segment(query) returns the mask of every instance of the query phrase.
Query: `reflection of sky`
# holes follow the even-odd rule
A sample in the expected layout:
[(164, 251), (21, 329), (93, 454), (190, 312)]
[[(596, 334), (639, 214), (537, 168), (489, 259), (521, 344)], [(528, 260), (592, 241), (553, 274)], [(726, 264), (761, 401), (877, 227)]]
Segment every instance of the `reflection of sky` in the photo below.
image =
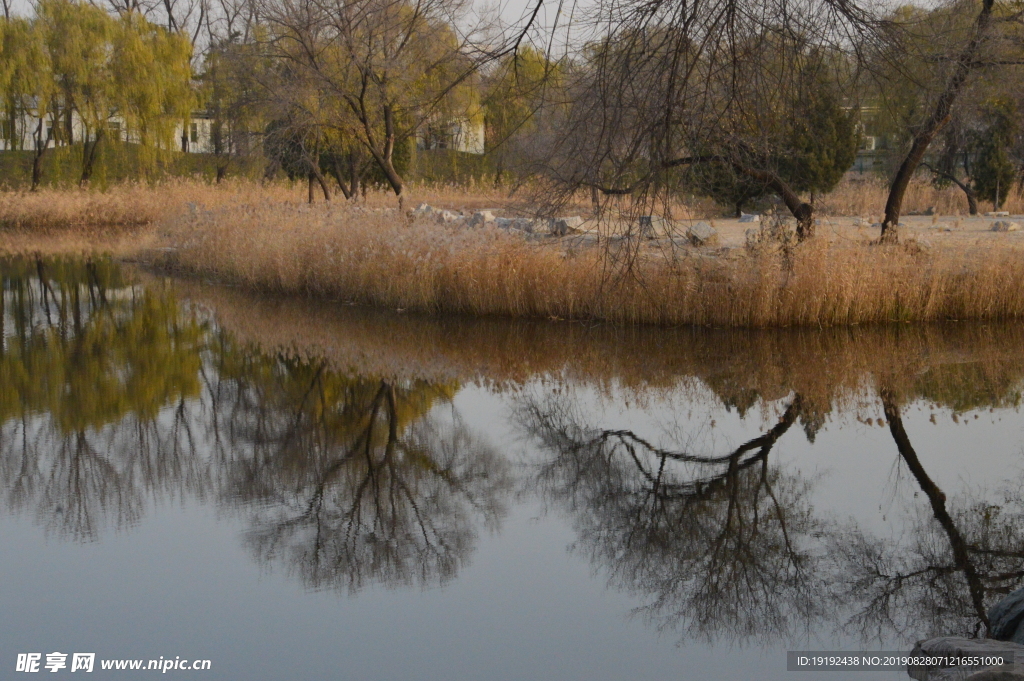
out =
[[(787, 679), (784, 650), (689, 644), (677, 648), (674, 632), (660, 634), (627, 615), (639, 602), (605, 585), (605, 577), (569, 548), (576, 537), (563, 513), (527, 498), (514, 507), (497, 534), (483, 534), (460, 576), (444, 588), (387, 590), (371, 586), (352, 598), (331, 592), (309, 593), (279, 565), (258, 566), (240, 542), (244, 519), (220, 513), (212, 503), (157, 504), (135, 528), (103, 534), (98, 542), (82, 545), (46, 537), (31, 517), (0, 515), (0, 544), (13, 549), (0, 553), (0, 611), (0, 665), (9, 665), (17, 652), (97, 652), (100, 657), (192, 657), (213, 659), (214, 671), (203, 678), (260, 680), (333, 678), (442, 680), (477, 679)], [(896, 452), (887, 428), (864, 425), (849, 417), (825, 425), (812, 447), (798, 426), (790, 430), (771, 453), (772, 461), (818, 478), (813, 499), (816, 511), (842, 518), (852, 516), (868, 530), (884, 534), (915, 489), (905, 470), (899, 486), (892, 485)], [(906, 410), (906, 426), (928, 472), (951, 496), (964, 487), (990, 487), (1017, 475), (1023, 418), (1012, 410), (961, 416), (958, 426), (943, 412), (932, 426), (927, 408)], [(689, 390), (652, 398), (641, 408), (581, 391), (577, 394), (596, 426), (632, 428), (665, 444), (676, 421), (700, 427), (715, 420), (715, 436), (692, 438), (692, 447), (721, 453), (760, 433), (774, 416), (751, 410), (744, 420), (720, 407), (705, 392)], [(512, 460), (530, 460), (535, 454), (508, 424), (508, 400), (471, 387), (456, 396), (456, 408), (471, 430), (500, 447)], [(895, 679), (905, 675), (858, 673), (828, 678)], [(844, 644), (820, 639), (807, 647), (825, 649)], [(861, 416), (881, 416), (881, 409), (867, 406)]]

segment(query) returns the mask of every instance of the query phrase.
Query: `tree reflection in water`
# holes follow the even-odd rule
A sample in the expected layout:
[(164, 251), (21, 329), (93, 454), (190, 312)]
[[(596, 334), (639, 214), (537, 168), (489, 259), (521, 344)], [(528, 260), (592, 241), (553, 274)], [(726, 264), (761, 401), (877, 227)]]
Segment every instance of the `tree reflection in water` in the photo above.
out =
[(714, 455), (659, 448), (630, 431), (601, 429), (587, 424), (583, 411), (562, 396), (522, 398), (517, 410), (518, 423), (549, 453), (535, 473), (545, 497), (570, 511), (577, 534), (575, 548), (609, 576), (609, 584), (638, 596), (644, 604), (637, 611), (662, 628), (681, 629), (686, 639), (742, 641), (804, 640), (809, 635), (852, 635), (863, 641), (911, 641), (933, 635), (986, 635), (986, 608), (1024, 581), (1024, 504), (1019, 485), (1004, 491), (1001, 505), (988, 501), (993, 490), (980, 490), (947, 506), (945, 494), (932, 481), (910, 443), (893, 390), (881, 388), (879, 394), (901, 464), (908, 468), (930, 506), (917, 508), (905, 537), (876, 538), (851, 521), (838, 522), (810, 505), (811, 482), (769, 460), (773, 446), (803, 413), (801, 395), (790, 396), (775, 426), (729, 453)]
[[(324, 362), (265, 352), (239, 342), (160, 285), (132, 286), (106, 261), (1, 261), (0, 341), (0, 500), (8, 511), (33, 514), (48, 530), (75, 540), (96, 540), (105, 525), (123, 527), (138, 522), (151, 499), (212, 499), (245, 519), (244, 542), (258, 562), (295, 574), (308, 588), (355, 591), (374, 583), (390, 586), (444, 584), (470, 559), (480, 529), (495, 529), (506, 512), (513, 485), (510, 463), (476, 436), (451, 407), (458, 384), (349, 375)], [(961, 409), (1020, 404), (1020, 361), (1003, 355), (995, 363), (964, 362), (958, 353), (955, 361), (893, 374), (876, 389), (899, 459), (924, 497), (903, 537), (881, 538), (812, 506), (813, 481), (771, 459), (774, 446), (799, 421), (811, 440), (856, 379), (835, 387), (824, 372), (766, 372), (753, 392), (737, 373), (717, 364), (699, 378), (729, 406), (780, 405), (777, 421), (731, 453), (660, 447), (633, 432), (598, 428), (566, 395), (519, 399), (517, 422), (541, 444), (542, 459), (526, 486), (569, 511), (577, 533), (576, 549), (642, 602), (638, 612), (659, 627), (679, 627), (689, 639), (766, 642), (840, 629), (867, 639), (913, 639), (932, 634), (986, 634), (986, 607), (1024, 581), (1024, 486), (986, 490), (947, 500), (912, 445), (900, 412), (917, 399)], [(808, 376), (825, 377), (793, 387)]]
[(689, 637), (707, 640), (721, 638), (769, 640), (792, 637), (825, 615), (827, 593), (817, 567), (821, 557), (812, 540), (824, 527), (814, 515), (808, 499), (809, 483), (769, 462), (769, 455), (776, 441), (797, 421), (802, 399), (793, 397), (774, 427), (731, 452), (715, 456), (658, 448), (629, 431), (605, 430), (587, 426), (579, 410), (554, 398), (524, 401), (517, 410), (520, 423), (552, 454), (537, 472), (544, 494), (571, 510), (578, 535), (577, 548), (608, 571), (611, 583), (641, 597), (645, 603), (638, 612), (663, 628), (683, 624)]
[(130, 525), (140, 518), (146, 493), (178, 494), (200, 484), (206, 473), (194, 469), (198, 463), (186, 404), (198, 394), (199, 345), (203, 331), (195, 318), (182, 314), (174, 298), (127, 285), (111, 262), (16, 260), (2, 262), (3, 284), (0, 311), (0, 495), (10, 510), (33, 512), (48, 529), (78, 540), (94, 540), (104, 524)]
[(506, 511), (506, 496), (511, 486), (509, 462), (476, 439), (456, 413), (438, 407), (448, 405), (457, 387), (417, 382), (398, 384), (381, 380), (353, 379), (328, 371), (324, 365), (279, 359), (271, 365), (263, 358), (248, 356), (243, 372), (221, 367), (217, 399), (232, 394), (232, 407), (214, 412), (214, 427), (225, 435), (233, 457), (225, 470), (227, 499), (248, 511), (250, 527), (245, 540), (261, 563), (283, 562), (311, 588), (339, 588), (354, 591), (373, 581), (388, 586), (443, 583), (453, 578), (471, 555), (479, 524), (494, 530)]
[(875, 537), (852, 525), (833, 536), (832, 550), (838, 566), (836, 584), (842, 598), (858, 605), (848, 623), (863, 639), (879, 639), (893, 632), (905, 640), (941, 635), (984, 636), (988, 634), (987, 608), (1024, 582), (1024, 479), (1000, 490), (977, 490), (949, 501), (925, 469), (905, 429), (897, 394), (887, 386), (878, 390), (883, 409), (901, 461), (911, 473), (915, 485), (927, 498), (928, 508), (919, 507), (903, 540)]
[(327, 367), (234, 344), (230, 336), (179, 303), (170, 290), (129, 286), (110, 262), (14, 261), (0, 262), (4, 283), (0, 309), (0, 489), (5, 507), (14, 512), (31, 512), (51, 531), (75, 540), (96, 540), (104, 526), (126, 527), (140, 520), (148, 498), (217, 498), (226, 506), (240, 510), (250, 524), (244, 539), (260, 562), (283, 564), (312, 588), (358, 589), (371, 581), (388, 585), (440, 583), (452, 578), (470, 556), (479, 526), (495, 529), (506, 510), (504, 499), (511, 485), (509, 462), (478, 441), (450, 406), (457, 386), (346, 377)]

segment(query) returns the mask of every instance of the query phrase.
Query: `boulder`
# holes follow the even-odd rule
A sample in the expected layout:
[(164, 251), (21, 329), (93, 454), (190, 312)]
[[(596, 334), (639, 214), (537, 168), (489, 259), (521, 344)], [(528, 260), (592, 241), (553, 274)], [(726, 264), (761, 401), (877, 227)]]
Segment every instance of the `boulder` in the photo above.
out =
[(514, 220), (510, 218), (499, 217), (495, 219), (494, 224), (497, 228), (505, 230), (510, 230), (513, 226)]
[(652, 239), (660, 236), (664, 236), (672, 233), (672, 222), (664, 217), (655, 215), (649, 216), (639, 216), (639, 233), (641, 237)]
[(1019, 223), (1001, 220), (993, 223), (991, 227), (991, 231), (998, 232), (1008, 232), (1019, 231), (1020, 227)]
[(463, 216), (460, 215), (448, 210), (442, 210), (434, 213), (436, 221), (440, 224), (447, 224), (456, 222), (461, 220)]
[(483, 210), (485, 211), (478, 211), (474, 213), (469, 222), (469, 227), (477, 227), (482, 226), (488, 223), (495, 222), (496, 218), (491, 211)]
[(750, 228), (745, 231), (745, 244), (748, 249), (756, 249), (761, 244), (762, 238), (762, 234), (760, 229)]
[(570, 233), (576, 232), (583, 223), (583, 219), (578, 216), (553, 218), (549, 223), (550, 233), (555, 236), (564, 236)]
[[(963, 667), (941, 668), (918, 666), (908, 668), (908, 676), (918, 681), (1000, 681), (1004, 678), (1008, 681), (1024, 681), (1016, 676), (1005, 677), (992, 674), (1022, 674), (1024, 659), (1024, 646), (1014, 643), (985, 639), (970, 639), (959, 637), (938, 637), (918, 642), (910, 654), (912, 656), (979, 656), (983, 657), (1002, 656), (1006, 657), (1013, 656), (1013, 664), (984, 668), (973, 668)], [(978, 676), (986, 673), (990, 676)]]
[(757, 214), (749, 214), (741, 213), (739, 220), (739, 222), (744, 223), (759, 223), (761, 220), (761, 216)]
[(718, 240), (718, 236), (717, 232), (709, 223), (701, 221), (688, 228), (686, 235), (691, 244), (698, 246), (706, 246), (715, 245)]
[[(988, 614), (991, 638), (1002, 641), (1012, 641), (1016, 643), (1024, 644), (1024, 629), (1020, 626), (1024, 620), (1024, 587), (1010, 593), (990, 608)], [(1024, 658), (1020, 661), (1024, 664)]]
[(435, 212), (434, 208), (428, 204), (424, 203), (420, 203), (412, 212), (413, 217), (428, 216)]
[(512, 228), (529, 233), (533, 233), (535, 221), (527, 218), (515, 218), (512, 223)]

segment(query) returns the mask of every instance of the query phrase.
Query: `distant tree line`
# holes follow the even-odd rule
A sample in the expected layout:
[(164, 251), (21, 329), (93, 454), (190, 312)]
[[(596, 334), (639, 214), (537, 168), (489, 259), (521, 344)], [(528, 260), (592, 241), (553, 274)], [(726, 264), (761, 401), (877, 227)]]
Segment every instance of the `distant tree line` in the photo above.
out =
[[(542, 26), (537, 19), (547, 0), (533, 0), (520, 24), (484, 21), (462, 0), (320, 0), (314, 3), (279, 0), (110, 0), (104, 9), (72, 0), (40, 0), (27, 18), (6, 13), (0, 28), (0, 77), (7, 148), (16, 148), (26, 137), (15, 129), (32, 112), (33, 185), (39, 185), (40, 161), (55, 141), (82, 144), (82, 184), (87, 184), (110, 119), (123, 121), (125, 138), (145, 148), (172, 148), (173, 130), (200, 108), (211, 121), (210, 140), (219, 180), (239, 155), (261, 154), (269, 177), (279, 173), (308, 181), (310, 195), (357, 197), (369, 183), (389, 188), (400, 199), (408, 182), (412, 142), (439, 139), (482, 126), (495, 183), (528, 181), (544, 189), (552, 210), (583, 191), (599, 206), (610, 197), (631, 196), (631, 204), (648, 213), (664, 210), (680, 197), (708, 196), (739, 213), (750, 203), (777, 196), (796, 219), (800, 238), (813, 234), (816, 197), (834, 188), (859, 153), (865, 109), (888, 138), (886, 171), (890, 185), (882, 228), (883, 240), (895, 239), (906, 189), (919, 171), (964, 190), (973, 211), (981, 199), (999, 206), (1018, 185), (1024, 160), (1020, 121), (1021, 12), (1008, 0), (958, 0), (894, 8), (844, 0), (698, 0), (694, 2), (614, 0), (583, 6), (566, 26)], [(72, 120), (80, 121), (81, 139), (71, 140)]]

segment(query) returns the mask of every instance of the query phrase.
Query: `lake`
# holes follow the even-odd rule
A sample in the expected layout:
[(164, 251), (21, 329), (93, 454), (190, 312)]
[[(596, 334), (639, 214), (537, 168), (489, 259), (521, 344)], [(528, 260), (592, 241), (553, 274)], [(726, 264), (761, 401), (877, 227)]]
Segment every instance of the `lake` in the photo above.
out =
[(146, 676), (148, 672), (104, 671), (100, 660), (211, 660), (210, 670), (167, 673), (203, 679), (531, 680), (544, 679), (906, 679), (905, 671), (811, 674), (786, 671), (786, 650), (900, 651), (931, 635), (985, 635), (985, 609), (1024, 581), (1024, 324), (940, 324), (817, 329), (749, 330), (631, 328), (551, 321), (432, 317), (325, 302), (256, 295), (226, 286), (167, 278), (107, 259), (0, 259), (4, 290), (0, 312), (0, 666), (12, 678), (19, 653), (96, 653), (95, 679)]

